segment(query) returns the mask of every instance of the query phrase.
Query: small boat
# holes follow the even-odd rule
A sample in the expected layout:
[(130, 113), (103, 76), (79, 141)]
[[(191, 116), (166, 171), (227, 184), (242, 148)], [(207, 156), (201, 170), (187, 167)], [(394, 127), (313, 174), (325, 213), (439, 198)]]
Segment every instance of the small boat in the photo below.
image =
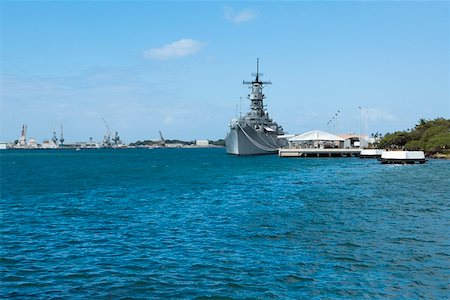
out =
[(425, 156), (423, 151), (383, 151), (380, 160), (382, 164), (413, 164), (418, 163), (422, 164), (426, 162)]

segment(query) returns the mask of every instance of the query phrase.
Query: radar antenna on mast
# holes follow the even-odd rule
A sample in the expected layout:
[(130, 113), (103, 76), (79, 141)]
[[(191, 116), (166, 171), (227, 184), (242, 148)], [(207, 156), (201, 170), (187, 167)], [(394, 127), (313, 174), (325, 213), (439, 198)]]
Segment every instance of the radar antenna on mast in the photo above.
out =
[(263, 76), (263, 73), (260, 73), (259, 70), (259, 58), (257, 58), (257, 68), (256, 73), (253, 73), (250, 75), (255, 76), (255, 80), (253, 81), (243, 81), (243, 84), (254, 84), (256, 83), (261, 85), (266, 84), (273, 84), (269, 81), (260, 81), (260, 76)]
[(256, 76), (255, 82), (256, 80), (258, 83), (259, 79), (259, 76), (263, 76), (263, 73), (259, 73), (259, 58), (257, 58), (257, 71), (256, 73), (252, 73), (252, 76)]

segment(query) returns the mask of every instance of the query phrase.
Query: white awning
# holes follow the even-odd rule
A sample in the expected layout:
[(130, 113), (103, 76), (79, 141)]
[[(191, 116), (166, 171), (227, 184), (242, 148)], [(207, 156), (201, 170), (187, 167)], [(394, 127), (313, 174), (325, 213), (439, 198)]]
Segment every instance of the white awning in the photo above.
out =
[(290, 142), (311, 141), (344, 141), (344, 139), (336, 135), (321, 131), (317, 130), (312, 130), (314, 131), (307, 132), (303, 134), (297, 135), (289, 139)]
[(285, 134), (283, 135), (278, 135), (277, 138), (280, 138), (289, 139), (295, 136), (295, 134)]

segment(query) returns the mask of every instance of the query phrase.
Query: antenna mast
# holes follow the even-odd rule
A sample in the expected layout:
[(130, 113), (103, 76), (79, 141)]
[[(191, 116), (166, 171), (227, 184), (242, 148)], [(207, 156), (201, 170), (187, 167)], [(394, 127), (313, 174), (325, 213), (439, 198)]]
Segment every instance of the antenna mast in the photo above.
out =
[(259, 58), (257, 58), (257, 66), (256, 79), (257, 83), (259, 80)]
[(264, 75), (264, 74), (259, 72), (259, 58), (257, 58), (257, 72), (250, 75), (255, 76), (255, 80), (253, 81), (243, 81), (243, 84), (258, 84), (262, 85), (267, 84), (273, 84), (269, 81), (260, 81), (260, 79), (259, 77)]
[(27, 125), (25, 124), (23, 124), (22, 129), (21, 136), (19, 141), (19, 145), (22, 146), (26, 146), (27, 143), (26, 142)]

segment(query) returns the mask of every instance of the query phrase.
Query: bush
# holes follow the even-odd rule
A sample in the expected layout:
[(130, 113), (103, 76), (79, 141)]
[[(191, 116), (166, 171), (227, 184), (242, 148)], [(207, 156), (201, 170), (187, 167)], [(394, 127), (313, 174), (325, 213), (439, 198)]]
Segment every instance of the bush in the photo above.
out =
[(450, 146), (450, 132), (448, 131), (446, 132), (442, 132), (433, 136), (427, 141), (425, 149), (428, 152), (449, 152)]

